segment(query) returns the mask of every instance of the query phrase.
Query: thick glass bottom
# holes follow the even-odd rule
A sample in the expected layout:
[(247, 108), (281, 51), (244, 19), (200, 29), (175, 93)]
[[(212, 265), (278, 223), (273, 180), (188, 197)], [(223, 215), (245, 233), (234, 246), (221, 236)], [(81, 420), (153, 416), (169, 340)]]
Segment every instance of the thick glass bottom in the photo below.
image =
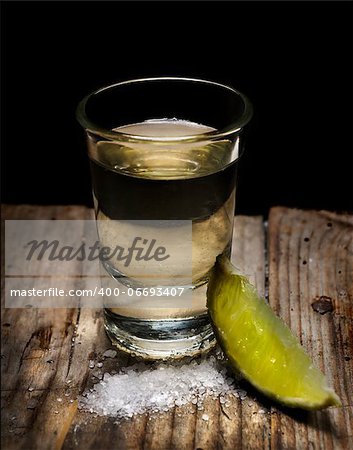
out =
[(107, 309), (104, 310), (105, 320), (105, 329), (113, 345), (124, 351), (136, 356), (151, 360), (162, 359), (176, 359), (188, 356), (194, 356), (207, 351), (214, 347), (216, 343), (211, 324), (210, 324), (207, 313), (205, 313), (190, 317), (162, 319), (145, 319), (129, 317), (117, 314)]

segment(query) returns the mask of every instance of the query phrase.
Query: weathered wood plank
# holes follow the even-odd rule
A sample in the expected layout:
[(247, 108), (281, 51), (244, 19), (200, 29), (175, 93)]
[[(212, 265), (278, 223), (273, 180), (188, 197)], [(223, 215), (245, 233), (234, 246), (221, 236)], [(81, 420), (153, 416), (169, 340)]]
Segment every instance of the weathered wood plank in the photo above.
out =
[[(95, 347), (97, 340), (91, 339), (91, 335), (81, 336), (81, 348), (73, 342), (79, 325), (80, 312), (76, 309), (2, 309), (2, 329), (4, 337), (2, 341), (2, 422), (3, 426), (2, 441), (5, 448), (43, 449), (56, 448), (64, 439), (77, 408), (76, 398), (87, 376), (75, 370), (79, 376), (71, 376), (73, 359), (77, 366), (83, 367), (86, 374), (88, 370), (88, 356)], [(62, 207), (58, 206), (40, 207), (29, 205), (3, 207), (2, 217), (6, 219), (84, 219), (92, 218), (92, 211), (88, 208), (77, 206)], [(96, 330), (96, 311), (86, 310), (83, 315), (88, 314), (91, 319), (85, 321), (87, 330)], [(76, 348), (84, 352), (84, 358), (73, 358)], [(99, 337), (106, 339), (104, 333), (99, 333)], [(104, 347), (110, 346), (107, 340)]]
[[(49, 310), (4, 310), (3, 323), (8, 324), (5, 328), (3, 371), (5, 382), (3, 397), (5, 406), (4, 419), (4, 443), (7, 448), (87, 448), (109, 448), (109, 443), (118, 442), (118, 448), (134, 449), (139, 448), (153, 449), (178, 448), (211, 448), (217, 446), (220, 435), (217, 429), (222, 429), (222, 448), (232, 448), (232, 442), (240, 442), (240, 400), (234, 400), (228, 408), (220, 407), (218, 401), (208, 401), (201, 412), (195, 406), (179, 407), (168, 413), (156, 416), (142, 416), (116, 425), (112, 419), (98, 418), (77, 410), (76, 396), (88, 385), (92, 383), (92, 372), (88, 367), (89, 360), (99, 357), (110, 345), (105, 335), (100, 311), (86, 309), (79, 311), (75, 309)], [(261, 218), (238, 217), (234, 240), (234, 249), (238, 266), (258, 280), (260, 290), (264, 286), (263, 269), (263, 235)], [(92, 212), (82, 207), (54, 207), (14, 206), (4, 210), (7, 219), (65, 219), (69, 219), (90, 218)], [(105, 361), (102, 371), (111, 369), (115, 364), (126, 365), (129, 358), (119, 353), (114, 361)], [(36, 408), (28, 410), (26, 406), (31, 399)], [(209, 421), (202, 420), (202, 414), (207, 414)], [(254, 238), (247, 243), (247, 233)], [(257, 272), (252, 272), (252, 267), (257, 267)]]
[[(278, 449), (312, 448), (317, 449), (346, 449), (353, 446), (352, 435), (353, 412), (352, 403), (352, 388), (353, 384), (351, 351), (353, 347), (352, 324), (353, 270), (353, 217), (324, 212), (306, 211), (282, 208), (272, 208), (269, 218), (269, 297), (271, 306), (285, 321), (300, 339), (303, 345), (312, 357), (316, 366), (323, 370), (329, 381), (342, 400), (343, 408), (332, 408), (324, 411), (309, 413), (282, 410), (281, 414), (275, 409), (277, 413), (272, 415), (272, 447)], [(323, 315), (313, 310), (313, 303), (323, 296), (332, 304), (334, 310)]]
[[(198, 448), (207, 449), (234, 449), (233, 442), (241, 442), (241, 429), (247, 430), (251, 440), (255, 424), (262, 434), (263, 423), (269, 428), (268, 418), (260, 415), (256, 420), (253, 413), (243, 420), (243, 427), (240, 426), (241, 410), (241, 401), (230, 397), (230, 405), (221, 408), (218, 400), (209, 399), (203, 406), (203, 410), (199, 410), (193, 405), (177, 407), (173, 411), (155, 416), (147, 414), (139, 418), (114, 425), (119, 431), (119, 449), (145, 449), (156, 450), (177, 449), (190, 450)], [(235, 224), (234, 243), (232, 256), (239, 268), (247, 272), (259, 286), (259, 290), (264, 291), (264, 231), (261, 217), (236, 217)], [(91, 435), (95, 427), (95, 418), (89, 419), (89, 428), (87, 428), (87, 414), (79, 411), (74, 420), (63, 449), (79, 448), (96, 449), (100, 447), (97, 440), (92, 441)], [(118, 433), (112, 427), (111, 434)], [(208, 420), (202, 419), (205, 414)], [(253, 400), (255, 409), (257, 403)], [(82, 448), (79, 443), (85, 443)], [(98, 419), (100, 424), (102, 419)]]
[[(261, 295), (265, 295), (265, 237), (263, 221), (261, 217), (252, 217), (243, 216), (235, 218), (234, 241), (232, 251), (232, 261), (242, 272), (248, 275), (250, 279), (255, 285)], [(266, 413), (263, 404), (257, 398), (257, 394), (246, 385), (247, 395), (246, 400), (234, 402), (236, 407), (234, 414), (240, 418), (240, 440), (237, 447), (232, 448), (257, 449), (260, 444), (263, 449), (269, 448), (269, 442), (268, 435), (270, 428), (270, 422), (268, 413)], [(222, 426), (228, 428), (226, 435), (234, 437), (234, 427), (233, 420), (229, 420), (223, 413), (221, 420)], [(225, 440), (223, 448), (230, 448)], [(224, 412), (228, 413), (226, 407)]]
[[(25, 310), (2, 310), (3, 354), (2, 363), (3, 441), (4, 449), (117, 449), (121, 450), (212, 449), (294, 449), (303, 448), (340, 450), (352, 446), (352, 388), (353, 383), (352, 350), (353, 346), (352, 317), (353, 273), (352, 226), (353, 218), (332, 213), (274, 208), (269, 217), (270, 304), (298, 336), (318, 367), (322, 368), (343, 401), (343, 407), (312, 413), (289, 410), (275, 406), (244, 383), (248, 394), (245, 400), (231, 399), (228, 408), (209, 398), (200, 412), (195, 405), (186, 405), (160, 415), (144, 415), (118, 423), (111, 419), (99, 417), (77, 410), (76, 397), (96, 380), (97, 368), (89, 369), (89, 359), (101, 360), (104, 364), (101, 373), (132, 363), (131, 358), (119, 352), (115, 359), (104, 359), (101, 354), (111, 346), (105, 335), (100, 311), (87, 309)], [(232, 259), (234, 263), (254, 280), (260, 293), (265, 293), (265, 236), (261, 217), (236, 217)], [(74, 219), (91, 218), (92, 211), (83, 207), (41, 207), (24, 205), (4, 208), (7, 218), (70, 218)], [(312, 309), (312, 304), (321, 296), (331, 297), (334, 311), (322, 315)], [(201, 418), (205, 413), (208, 420)]]
[[(46, 397), (39, 397), (35, 417), (31, 422), (27, 419), (22, 422), (21, 435), (12, 448), (16, 448), (17, 443), (29, 448), (45, 448), (60, 447), (71, 422), (71, 427), (62, 448), (109, 448), (109, 442), (119, 442), (119, 448), (133, 449), (138, 448), (164, 449), (169, 448), (215, 448), (221, 435), (217, 430), (222, 429), (223, 448), (232, 448), (232, 442), (240, 442), (241, 437), (240, 433), (241, 401), (233, 400), (228, 408), (220, 407), (218, 401), (213, 400), (205, 403), (203, 411), (198, 411), (195, 406), (179, 407), (173, 411), (157, 416), (142, 416), (116, 425), (113, 420), (93, 417), (89, 414), (80, 411), (76, 413), (77, 402), (69, 403), (88, 384), (92, 383), (88, 366), (89, 359), (102, 353), (109, 345), (102, 328), (102, 321), (98, 310), (63, 310), (57, 311), (37, 310), (29, 311), (33, 318), (29, 321), (28, 310), (10, 310), (6, 313), (12, 315), (11, 322), (22, 326), (25, 331), (24, 340), (18, 340), (18, 355), (14, 354), (14, 342), (7, 341), (15, 367), (5, 369), (5, 375), (15, 370), (22, 350), (27, 344), (26, 355), (36, 351), (37, 360), (35, 366), (33, 358), (25, 356), (31, 378), (41, 379), (32, 394), (43, 391)], [(259, 289), (263, 289), (264, 284), (263, 269), (263, 234), (261, 218), (250, 218), (238, 217), (234, 240), (234, 248), (237, 265), (258, 281)], [(11, 209), (9, 218), (84, 218), (88, 212), (78, 208), (76, 217), (74, 208), (67, 209), (56, 207), (38, 208), (28, 206)], [(8, 417), (18, 410), (18, 404), (24, 404), (24, 392), (15, 387), (29, 385), (28, 374), (22, 369), (19, 377), (11, 377), (16, 398), (6, 397)], [(44, 335), (50, 338), (46, 345), (46, 352), (38, 353), (38, 346), (36, 334), (38, 330)], [(15, 328), (8, 332), (14, 338), (18, 334)], [(126, 357), (120, 356), (120, 364), (126, 364)], [(73, 338), (80, 343), (71, 347)], [(210, 418), (207, 422), (201, 418), (204, 414)], [(56, 398), (63, 398), (64, 402), (58, 402)], [(49, 345), (55, 342), (54, 351)], [(9, 440), (5, 440), (6, 444), (11, 442), (12, 433)], [(252, 267), (256, 267), (257, 272), (252, 272)], [(65, 397), (65, 393), (69, 393), (69, 397)], [(32, 343), (28, 345), (28, 338)]]

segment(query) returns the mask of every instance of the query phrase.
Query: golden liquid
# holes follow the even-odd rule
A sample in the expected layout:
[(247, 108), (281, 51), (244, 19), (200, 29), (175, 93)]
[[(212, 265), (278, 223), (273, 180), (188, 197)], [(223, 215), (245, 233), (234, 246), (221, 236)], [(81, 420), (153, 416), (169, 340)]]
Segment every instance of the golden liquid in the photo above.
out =
[[(162, 318), (193, 315), (206, 311), (206, 287), (205, 283), (218, 255), (230, 251), (235, 197), (234, 166), (221, 171), (237, 157), (237, 147), (226, 140), (214, 142), (208, 137), (201, 141), (180, 142), (180, 136), (199, 135), (214, 131), (212, 128), (190, 122), (174, 120), (152, 120), (146, 122), (124, 126), (114, 130), (133, 136), (137, 135), (158, 138), (154, 141), (133, 140), (114, 142), (101, 141), (90, 146), (96, 212), (101, 243), (113, 248), (117, 242), (123, 246), (137, 235), (147, 234), (151, 231), (138, 229), (128, 220), (136, 219), (157, 220), (181, 219), (192, 220), (192, 262), (192, 284), (201, 286), (193, 290), (192, 303), (187, 310), (178, 306), (178, 298), (173, 299), (174, 304), (164, 308), (153, 308), (153, 299), (144, 298), (112, 310), (119, 314), (135, 317)], [(175, 286), (179, 284), (186, 265), (182, 227), (163, 229), (158, 229), (158, 235), (173, 247), (174, 260), (173, 265), (164, 264), (158, 269), (166, 284)], [(122, 263), (115, 262), (115, 268), (132, 279), (137, 272), (155, 271), (155, 268), (132, 261), (128, 268), (122, 267)], [(149, 280), (143, 279), (146, 286), (153, 286), (153, 277)]]

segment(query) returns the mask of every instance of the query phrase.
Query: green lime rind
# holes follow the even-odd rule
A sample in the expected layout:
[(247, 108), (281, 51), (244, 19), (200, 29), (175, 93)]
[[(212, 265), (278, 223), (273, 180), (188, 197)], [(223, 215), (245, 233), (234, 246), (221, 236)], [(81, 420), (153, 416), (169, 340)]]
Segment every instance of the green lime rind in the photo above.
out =
[(207, 304), (209, 313), (218, 342), (234, 368), (240, 372), (249, 382), (266, 395), (287, 406), (312, 410), (324, 408), (330, 406), (341, 406), (340, 400), (333, 389), (329, 388), (325, 377), (321, 371), (314, 367), (310, 358), (305, 352), (297, 339), (281, 319), (277, 317), (264, 299), (260, 298), (256, 291), (247, 278), (239, 273), (226, 257), (219, 257), (209, 280), (207, 294)]

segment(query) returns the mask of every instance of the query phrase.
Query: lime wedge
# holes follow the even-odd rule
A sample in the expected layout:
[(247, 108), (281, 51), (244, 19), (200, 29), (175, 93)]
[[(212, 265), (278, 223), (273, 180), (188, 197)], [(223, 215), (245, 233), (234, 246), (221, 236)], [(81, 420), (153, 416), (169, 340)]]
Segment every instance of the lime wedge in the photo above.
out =
[(226, 257), (219, 257), (208, 285), (207, 296), (207, 304), (210, 316), (218, 342), (232, 365), (253, 385), (260, 391), (279, 402), (291, 407), (298, 407), (306, 409), (319, 409), (329, 406), (341, 406), (340, 400), (333, 390), (328, 387), (325, 377), (319, 370), (314, 367), (310, 358), (305, 352), (298, 341), (281, 319), (276, 316), (264, 299), (260, 298), (255, 289), (244, 275), (240, 274)]

